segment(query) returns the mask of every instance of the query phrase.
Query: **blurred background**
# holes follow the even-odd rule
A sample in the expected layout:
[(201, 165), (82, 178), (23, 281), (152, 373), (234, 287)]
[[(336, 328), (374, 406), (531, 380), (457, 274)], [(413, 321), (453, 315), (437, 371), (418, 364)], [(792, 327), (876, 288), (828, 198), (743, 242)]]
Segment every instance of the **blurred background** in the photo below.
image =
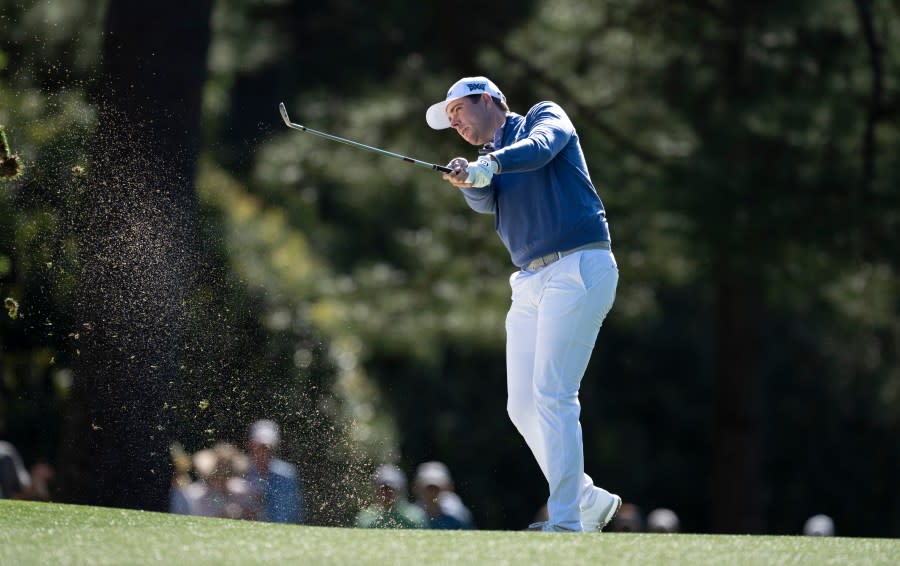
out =
[(478, 215), (434, 172), (285, 128), (276, 109), (284, 101), (294, 122), (433, 163), (475, 154), (456, 134), (428, 129), (424, 112), (460, 76), (486, 74), (504, 90), (512, 110), (522, 114), (541, 99), (559, 102), (574, 121), (609, 219), (621, 274), (617, 300), (600, 334), (581, 392), (586, 468), (595, 480), (645, 512), (661, 506), (676, 511), (683, 531), (794, 534), (816, 513), (830, 516), (840, 536), (900, 536), (900, 249), (900, 5), (889, 1), (801, 0), (793, 2), (517, 0), (485, 3), (463, 11), (433, 3), (274, 0), (50, 1), (0, 0), (0, 124), (25, 171), (0, 187), (0, 439), (18, 448), (24, 466), (46, 480), (41, 499), (166, 511), (180, 447), (189, 455), (224, 441), (244, 447), (249, 424), (266, 417), (281, 426), (280, 457), (297, 466), (310, 525), (350, 525), (369, 497), (371, 472), (381, 463), (393, 463), (410, 476), (422, 461), (443, 460), (479, 528), (516, 529), (526, 526), (547, 498), (545, 481), (505, 413), (504, 320), (513, 268), (488, 216)]

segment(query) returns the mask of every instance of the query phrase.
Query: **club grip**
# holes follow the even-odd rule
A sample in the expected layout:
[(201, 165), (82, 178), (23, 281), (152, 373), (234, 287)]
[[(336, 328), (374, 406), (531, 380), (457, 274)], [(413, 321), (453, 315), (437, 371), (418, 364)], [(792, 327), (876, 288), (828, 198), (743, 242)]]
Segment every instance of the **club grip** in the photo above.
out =
[(433, 167), (434, 170), (444, 173), (451, 173), (452, 169), (448, 168), (448, 167), (435, 164)]

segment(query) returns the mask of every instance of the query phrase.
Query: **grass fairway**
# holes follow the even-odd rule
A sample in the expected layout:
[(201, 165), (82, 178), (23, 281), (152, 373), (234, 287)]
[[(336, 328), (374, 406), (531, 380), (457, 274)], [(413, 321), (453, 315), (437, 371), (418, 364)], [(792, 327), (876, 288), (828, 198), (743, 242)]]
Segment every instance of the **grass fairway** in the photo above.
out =
[(219, 564), (378, 565), (447, 565), (524, 566), (538, 564), (566, 566), (584, 564), (600, 566), (619, 565), (808, 565), (847, 564), (871, 565), (900, 563), (900, 540), (888, 539), (625, 534), (566, 534), (495, 531), (386, 531), (277, 525), (71, 505), (0, 501), (0, 565), (107, 564), (114, 565), (137, 564)]

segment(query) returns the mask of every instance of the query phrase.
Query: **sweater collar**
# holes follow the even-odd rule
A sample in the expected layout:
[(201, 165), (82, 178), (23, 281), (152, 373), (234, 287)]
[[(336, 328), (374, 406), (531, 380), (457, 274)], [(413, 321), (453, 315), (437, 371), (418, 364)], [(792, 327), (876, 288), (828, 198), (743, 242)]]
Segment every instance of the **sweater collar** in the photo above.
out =
[(500, 126), (495, 132), (492, 142), (485, 144), (479, 151), (479, 155), (485, 155), (503, 147), (503, 139), (506, 126), (513, 117), (513, 113), (507, 113), (506, 119), (503, 125)]

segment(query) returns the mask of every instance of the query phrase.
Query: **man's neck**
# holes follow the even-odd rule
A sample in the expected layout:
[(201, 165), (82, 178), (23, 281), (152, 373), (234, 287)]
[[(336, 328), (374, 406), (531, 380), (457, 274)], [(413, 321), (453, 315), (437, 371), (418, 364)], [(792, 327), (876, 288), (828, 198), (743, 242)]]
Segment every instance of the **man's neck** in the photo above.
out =
[(496, 132), (504, 126), (506, 121), (507, 114), (503, 111), (498, 108), (494, 114), (494, 122), (493, 126), (494, 136), (496, 136)]

